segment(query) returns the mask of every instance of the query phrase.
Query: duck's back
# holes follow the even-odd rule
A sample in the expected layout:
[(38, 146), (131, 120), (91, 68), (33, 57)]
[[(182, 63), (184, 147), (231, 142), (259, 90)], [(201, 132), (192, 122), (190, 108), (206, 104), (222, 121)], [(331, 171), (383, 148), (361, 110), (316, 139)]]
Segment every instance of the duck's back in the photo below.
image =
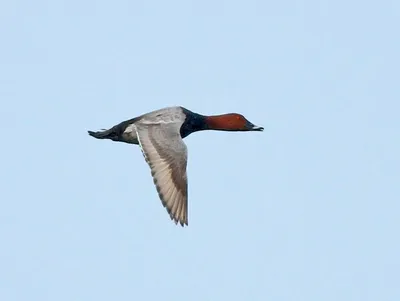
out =
[(142, 115), (138, 117), (135, 123), (140, 124), (146, 125), (157, 124), (183, 124), (186, 118), (183, 107), (178, 106), (168, 107), (150, 112)]

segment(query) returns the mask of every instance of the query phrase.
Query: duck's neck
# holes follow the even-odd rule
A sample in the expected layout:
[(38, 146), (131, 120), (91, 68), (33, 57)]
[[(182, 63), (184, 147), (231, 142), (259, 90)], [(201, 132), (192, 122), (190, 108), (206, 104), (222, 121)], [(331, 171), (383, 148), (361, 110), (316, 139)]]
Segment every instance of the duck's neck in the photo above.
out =
[(192, 133), (199, 131), (206, 130), (208, 129), (208, 124), (207, 126), (206, 119), (207, 117), (187, 110), (186, 114), (186, 118), (184, 122), (181, 127), (180, 132), (182, 138), (186, 137)]

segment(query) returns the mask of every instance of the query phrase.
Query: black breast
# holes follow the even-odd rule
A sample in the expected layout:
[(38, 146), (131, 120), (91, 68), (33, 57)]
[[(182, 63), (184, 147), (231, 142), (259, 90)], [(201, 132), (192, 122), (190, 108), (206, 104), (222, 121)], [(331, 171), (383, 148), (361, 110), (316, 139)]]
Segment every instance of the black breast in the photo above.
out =
[(180, 134), (182, 138), (184, 138), (194, 132), (204, 130), (206, 129), (205, 116), (192, 112), (184, 108), (183, 109), (184, 114), (185, 112), (186, 118), (180, 129)]

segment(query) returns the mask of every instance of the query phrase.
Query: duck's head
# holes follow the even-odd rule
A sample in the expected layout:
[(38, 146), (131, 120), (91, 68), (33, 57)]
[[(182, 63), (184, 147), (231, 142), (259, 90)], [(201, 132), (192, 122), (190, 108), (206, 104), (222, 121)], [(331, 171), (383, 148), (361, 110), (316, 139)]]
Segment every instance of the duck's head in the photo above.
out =
[(212, 116), (206, 116), (205, 121), (209, 129), (213, 130), (232, 131), (263, 131), (264, 129), (263, 127), (257, 126), (252, 123), (243, 116), (243, 115), (235, 113), (231, 113), (227, 114)]

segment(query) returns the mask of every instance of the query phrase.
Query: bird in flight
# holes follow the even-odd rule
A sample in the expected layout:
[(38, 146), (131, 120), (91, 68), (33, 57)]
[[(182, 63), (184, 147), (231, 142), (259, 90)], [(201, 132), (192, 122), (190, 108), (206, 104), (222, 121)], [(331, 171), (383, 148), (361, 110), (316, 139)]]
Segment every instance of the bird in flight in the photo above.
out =
[(173, 221), (181, 226), (188, 225), (188, 188), (186, 168), (187, 164), (187, 148), (183, 139), (192, 133), (205, 130), (232, 131), (263, 131), (264, 128), (253, 124), (240, 114), (234, 113), (210, 116), (200, 115), (180, 106), (176, 106), (156, 110), (122, 122), (107, 130), (97, 131), (88, 131), (89, 135), (98, 139), (105, 139), (139, 145), (142, 151), (143, 155), (151, 170), (151, 174), (160, 199)]

